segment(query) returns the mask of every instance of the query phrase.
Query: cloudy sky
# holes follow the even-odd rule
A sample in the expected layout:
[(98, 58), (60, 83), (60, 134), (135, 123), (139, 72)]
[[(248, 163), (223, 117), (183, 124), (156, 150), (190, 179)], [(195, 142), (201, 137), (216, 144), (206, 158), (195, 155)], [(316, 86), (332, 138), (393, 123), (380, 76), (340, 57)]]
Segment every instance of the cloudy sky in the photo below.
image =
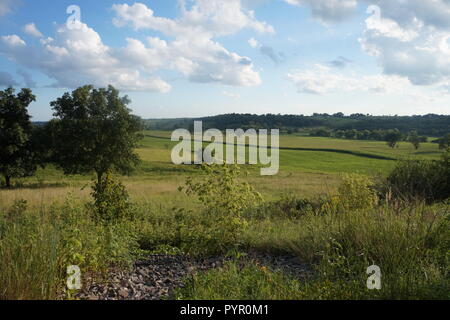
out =
[[(51, 116), (50, 101), (68, 91), (84, 84), (103, 86), (111, 84), (130, 96), (135, 113), (146, 118), (202, 116), (234, 112), (311, 114), (315, 112), (334, 112), (408, 115), (429, 113), (450, 114), (450, 0), (164, 0), (130, 1), (0, 0), (0, 86), (32, 87), (39, 100), (30, 107), (34, 120), (48, 120)], [(79, 21), (76, 8), (72, 4), (80, 8)]]

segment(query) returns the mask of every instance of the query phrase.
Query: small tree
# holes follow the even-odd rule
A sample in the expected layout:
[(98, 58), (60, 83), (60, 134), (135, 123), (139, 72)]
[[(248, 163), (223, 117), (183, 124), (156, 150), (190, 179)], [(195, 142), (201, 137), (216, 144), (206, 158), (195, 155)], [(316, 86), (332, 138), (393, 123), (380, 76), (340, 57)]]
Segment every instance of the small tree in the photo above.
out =
[(449, 133), (444, 136), (444, 137), (439, 140), (439, 149), (442, 150), (450, 150), (450, 133)]
[(408, 137), (408, 141), (414, 146), (415, 150), (418, 150), (420, 146), (421, 138), (417, 133), (418, 132), (414, 130), (412, 131), (411, 131)]
[(0, 92), (0, 174), (4, 175), (6, 187), (11, 187), (11, 178), (16, 177), (24, 177), (33, 175), (36, 170), (36, 166), (31, 141), (33, 127), (27, 109), (31, 102), (35, 101), (35, 97), (30, 89), (23, 89), (16, 95), (14, 94), (15, 90), (13, 88), (9, 88)]
[(48, 124), (53, 148), (52, 160), (60, 166), (66, 174), (80, 174), (95, 172), (97, 176), (98, 185), (101, 186), (102, 178), (106, 173), (113, 169), (123, 174), (128, 174), (139, 161), (139, 157), (134, 151), (138, 142), (141, 138), (142, 122), (138, 117), (131, 114), (127, 106), (130, 102), (127, 96), (119, 97), (119, 91), (112, 87), (96, 89), (89, 85), (78, 88), (71, 93), (66, 93), (55, 101), (51, 102), (56, 118)]
[(92, 187), (91, 195), (95, 201), (87, 206), (93, 211), (93, 212), (96, 219), (105, 223), (113, 223), (132, 216), (130, 199), (125, 187), (121, 182), (115, 180), (109, 172), (102, 177), (100, 183), (95, 183)]
[(400, 142), (402, 139), (402, 135), (397, 128), (393, 130), (390, 130), (386, 133), (385, 137), (385, 141), (386, 141), (389, 147), (394, 148), (397, 146), (398, 142)]
[(202, 221), (208, 225), (207, 232), (211, 242), (216, 242), (215, 246), (223, 249), (238, 245), (238, 237), (248, 224), (244, 216), (245, 211), (256, 206), (262, 202), (262, 197), (249, 183), (238, 180), (241, 174), (239, 165), (220, 165), (216, 164), (208, 165), (204, 164), (200, 167), (207, 174), (198, 179), (188, 178), (184, 187), (178, 189), (185, 192), (189, 196), (198, 198), (205, 208), (204, 214), (206, 218)]

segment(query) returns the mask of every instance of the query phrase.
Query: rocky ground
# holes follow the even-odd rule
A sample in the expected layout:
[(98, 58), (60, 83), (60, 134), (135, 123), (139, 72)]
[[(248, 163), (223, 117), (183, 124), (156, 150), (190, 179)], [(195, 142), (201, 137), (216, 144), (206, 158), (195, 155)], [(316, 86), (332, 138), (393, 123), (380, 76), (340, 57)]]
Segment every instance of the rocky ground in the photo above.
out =
[[(91, 278), (83, 279), (83, 289), (78, 295), (78, 299), (97, 300), (158, 300), (172, 297), (174, 289), (181, 287), (188, 276), (196, 273), (219, 267), (222, 265), (227, 258), (222, 256), (203, 258), (191, 258), (186, 256), (174, 255), (151, 255), (146, 260), (136, 262), (131, 271), (113, 270), (109, 273), (109, 278), (103, 281), (95, 281)], [(286, 273), (299, 278), (303, 278), (311, 274), (311, 272), (307, 265), (300, 263), (292, 256), (275, 256), (267, 254), (252, 253), (248, 253), (245, 259), (257, 264), (265, 266), (272, 270), (281, 270)]]

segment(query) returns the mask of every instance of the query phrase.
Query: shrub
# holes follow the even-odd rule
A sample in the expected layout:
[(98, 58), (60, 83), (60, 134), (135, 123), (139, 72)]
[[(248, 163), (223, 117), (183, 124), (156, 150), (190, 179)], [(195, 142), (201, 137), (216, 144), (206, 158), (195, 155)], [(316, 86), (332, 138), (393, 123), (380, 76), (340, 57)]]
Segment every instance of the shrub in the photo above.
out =
[(386, 180), (379, 184), (378, 188), (382, 196), (391, 196), (406, 201), (412, 201), (416, 200), (423, 201), (430, 203), (444, 200), (450, 197), (450, 160), (449, 153), (443, 155), (442, 160), (435, 161), (415, 160), (406, 160), (399, 162), (392, 172), (389, 175)]
[(440, 139), (439, 140), (439, 149), (442, 150), (450, 150), (450, 133), (449, 133)]
[[(187, 232), (186, 237), (196, 244), (195, 248), (191, 246), (192, 250), (203, 251), (211, 253), (216, 252), (222, 252), (226, 250), (239, 245), (238, 240), (238, 235), (244, 231), (248, 224), (246, 220), (243, 216), (244, 212), (250, 208), (255, 207), (262, 199), (261, 195), (254, 190), (248, 183), (239, 181), (240, 170), (237, 165), (202, 165), (202, 170), (207, 174), (200, 180), (195, 181), (191, 178), (187, 179), (185, 187), (180, 187), (179, 191), (185, 191), (188, 195), (197, 197), (204, 207), (200, 225), (191, 220), (184, 223), (184, 229)], [(179, 216), (180, 221), (183, 215)]]
[(355, 210), (364, 210), (373, 208), (377, 203), (377, 195), (375, 190), (373, 187), (373, 181), (367, 176), (355, 174), (348, 174), (343, 177), (343, 181), (339, 187), (338, 186), (337, 194), (334, 196), (322, 206), (323, 213), (332, 213)]
[(123, 219), (132, 217), (132, 209), (128, 194), (125, 187), (121, 182), (117, 181), (109, 173), (97, 181), (93, 183), (91, 196), (95, 199), (93, 203), (88, 204), (88, 206), (94, 214), (95, 219), (100, 220), (106, 223), (112, 223)]

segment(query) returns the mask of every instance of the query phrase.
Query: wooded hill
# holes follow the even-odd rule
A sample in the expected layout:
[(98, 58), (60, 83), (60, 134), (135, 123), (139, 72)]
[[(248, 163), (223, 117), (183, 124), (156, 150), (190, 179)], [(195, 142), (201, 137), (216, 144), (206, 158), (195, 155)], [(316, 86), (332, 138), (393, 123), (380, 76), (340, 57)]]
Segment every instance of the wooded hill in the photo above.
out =
[(202, 120), (204, 129), (212, 128), (216, 128), (221, 130), (228, 129), (240, 128), (244, 129), (249, 128), (262, 128), (273, 129), (277, 128), (289, 133), (295, 132), (303, 128), (324, 128), (332, 130), (383, 130), (396, 129), (405, 134), (413, 130), (422, 135), (440, 137), (450, 132), (450, 115), (441, 115), (433, 114), (410, 116), (375, 116), (360, 114), (354, 114), (347, 116), (342, 113), (337, 113), (332, 115), (326, 114), (315, 114), (311, 116), (297, 115), (265, 114), (266, 115), (246, 114), (238, 114), (234, 113), (200, 118), (156, 119), (151, 119), (145, 120), (146, 128), (153, 130), (172, 130), (180, 128), (192, 129), (194, 120)]

